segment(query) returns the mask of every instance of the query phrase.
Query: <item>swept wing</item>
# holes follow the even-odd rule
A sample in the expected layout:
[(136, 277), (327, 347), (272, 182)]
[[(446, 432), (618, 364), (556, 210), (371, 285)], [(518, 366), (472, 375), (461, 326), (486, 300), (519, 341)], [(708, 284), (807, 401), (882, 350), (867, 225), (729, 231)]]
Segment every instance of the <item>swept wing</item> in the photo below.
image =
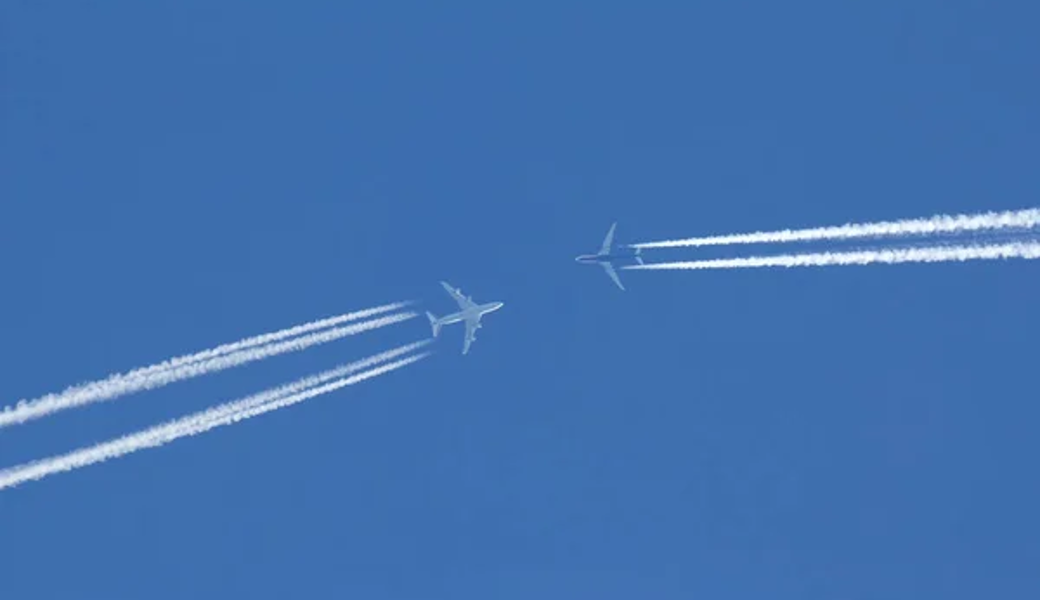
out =
[[(599, 254), (602, 255), (609, 254), (612, 248), (615, 229), (617, 224), (615, 221), (611, 226), (602, 244)], [(616, 275), (615, 278), (616, 281)]]
[(607, 274), (614, 282), (618, 287), (624, 291), (625, 289), (620, 280), (612, 264), (608, 262), (601, 262), (600, 264), (604, 269)]
[(477, 305), (470, 299), (462, 294), (461, 289), (453, 287), (452, 285), (444, 281), (440, 281), (441, 285), (456, 302), (462, 311), (472, 308)]
[(480, 326), (479, 324), (480, 316), (467, 318), (465, 321), (465, 333), (462, 354), (467, 354), (471, 344), (475, 339), (475, 332)]

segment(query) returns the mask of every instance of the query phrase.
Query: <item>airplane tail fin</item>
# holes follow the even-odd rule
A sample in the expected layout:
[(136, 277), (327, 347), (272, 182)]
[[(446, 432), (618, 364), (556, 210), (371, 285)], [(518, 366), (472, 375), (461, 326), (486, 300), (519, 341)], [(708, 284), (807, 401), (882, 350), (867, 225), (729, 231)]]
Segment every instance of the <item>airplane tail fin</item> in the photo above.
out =
[(431, 326), (433, 336), (436, 337), (438, 336), (441, 325), (436, 316), (431, 313), (427, 310), (426, 314)]
[(643, 258), (642, 260), (641, 254), (642, 248), (640, 247), (636, 247), (635, 250), (635, 259), (638, 264), (643, 265), (644, 263)]

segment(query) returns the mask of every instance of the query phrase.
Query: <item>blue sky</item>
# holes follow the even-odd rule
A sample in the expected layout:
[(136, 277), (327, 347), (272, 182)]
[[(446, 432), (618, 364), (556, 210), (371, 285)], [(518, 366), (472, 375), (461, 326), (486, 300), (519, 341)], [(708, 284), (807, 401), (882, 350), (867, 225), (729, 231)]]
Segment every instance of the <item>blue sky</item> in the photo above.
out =
[[(452, 306), (435, 282), (445, 278), (480, 300), (502, 300), (467, 357), (458, 356), (462, 331), (446, 329), (434, 356), (406, 370), (217, 432), (0, 492), (0, 561), (5, 598), (111, 597), (622, 598), (1031, 598), (1040, 594), (1035, 369), (1037, 266), (1028, 262), (775, 271), (626, 272), (623, 295), (596, 268), (573, 263), (574, 255), (594, 250), (613, 219), (621, 242), (1034, 206), (1040, 190), (1037, 3), (903, 0), (679, 3), (352, 3), (192, 2), (4, 3), (0, 13), (0, 260), (5, 286), (0, 317), (3, 405), (171, 356), (336, 313), (409, 298), (440, 314)], [(0, 465), (7, 466), (99, 441), (429, 335), (419, 321), (0, 432)], [(660, 252), (662, 258), (711, 254)]]

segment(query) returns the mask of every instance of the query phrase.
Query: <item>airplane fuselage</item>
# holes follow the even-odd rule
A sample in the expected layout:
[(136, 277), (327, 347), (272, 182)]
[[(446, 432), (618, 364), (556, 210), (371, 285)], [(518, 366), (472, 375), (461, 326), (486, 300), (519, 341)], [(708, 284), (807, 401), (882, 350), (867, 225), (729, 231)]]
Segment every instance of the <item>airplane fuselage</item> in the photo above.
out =
[(588, 264), (611, 263), (628, 260), (635, 260), (638, 255), (634, 252), (630, 253), (591, 254), (589, 254), (579, 256), (574, 259), (578, 262)]
[(444, 325), (456, 323), (468, 320), (474, 318), (478, 319), (485, 314), (496, 311), (504, 306), (504, 302), (492, 302), (483, 304), (476, 305), (471, 308), (446, 315), (438, 318), (437, 321)]

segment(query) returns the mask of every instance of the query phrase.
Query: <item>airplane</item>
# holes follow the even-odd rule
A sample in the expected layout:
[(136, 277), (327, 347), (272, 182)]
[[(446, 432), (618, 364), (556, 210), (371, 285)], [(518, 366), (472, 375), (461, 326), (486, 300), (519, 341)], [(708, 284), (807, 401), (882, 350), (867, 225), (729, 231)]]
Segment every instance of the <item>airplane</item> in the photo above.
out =
[(599, 264), (603, 267), (607, 274), (621, 290), (625, 290), (617, 274), (613, 263), (619, 260), (634, 260), (639, 264), (643, 264), (640, 248), (635, 248), (628, 252), (617, 253), (612, 251), (613, 247), (613, 239), (616, 226), (616, 222), (611, 225), (598, 253), (594, 254), (580, 255), (575, 260), (580, 263), (589, 264)]
[(493, 302), (481, 304), (473, 302), (471, 296), (464, 296), (461, 290), (452, 286), (448, 282), (440, 281), (441, 285), (456, 302), (460, 309), (459, 311), (439, 318), (427, 311), (426, 313), (431, 325), (433, 336), (437, 337), (442, 326), (459, 322), (465, 322), (465, 334), (462, 355), (467, 354), (471, 344), (475, 339), (475, 331), (482, 327), (480, 320), (483, 315), (497, 310), (504, 306), (504, 302)]

